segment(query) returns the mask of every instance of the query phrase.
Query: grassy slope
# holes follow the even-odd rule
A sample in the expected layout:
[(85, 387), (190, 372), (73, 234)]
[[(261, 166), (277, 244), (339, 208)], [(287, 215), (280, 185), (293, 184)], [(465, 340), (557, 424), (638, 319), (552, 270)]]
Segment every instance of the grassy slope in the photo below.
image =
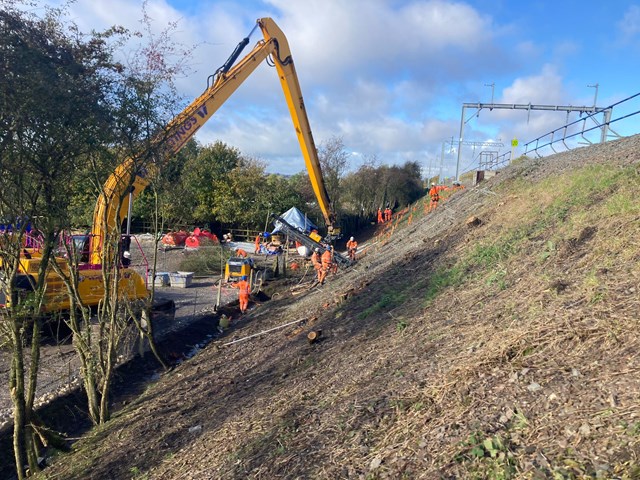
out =
[[(352, 272), (333, 279), (329, 288), (300, 297), (277, 299), (264, 305), (253, 320), (235, 331), (239, 337), (296, 319), (311, 319), (301, 329), (291, 328), (221, 349), (213, 346), (168, 374), (110, 423), (76, 445), (76, 452), (45, 472), (51, 478), (487, 478), (637, 478), (640, 449), (639, 309), (640, 265), (640, 180), (637, 152), (630, 161), (604, 164), (593, 162), (554, 171), (543, 161), (524, 162), (489, 184), (490, 189), (458, 193), (433, 214), (423, 216), (422, 204), (404, 217), (391, 238), (380, 241)], [(322, 328), (324, 341), (308, 346), (304, 332)], [(478, 227), (466, 226), (464, 221), (471, 212), (483, 221)], [(188, 432), (195, 425), (203, 426), (200, 433)], [(636, 153), (637, 139), (627, 149)]]

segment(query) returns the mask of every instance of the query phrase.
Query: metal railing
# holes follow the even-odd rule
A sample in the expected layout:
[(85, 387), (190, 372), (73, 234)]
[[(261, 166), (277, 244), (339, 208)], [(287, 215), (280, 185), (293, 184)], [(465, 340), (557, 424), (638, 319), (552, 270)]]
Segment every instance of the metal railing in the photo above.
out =
[[(640, 100), (640, 92), (603, 108), (597, 108), (590, 112), (583, 112), (585, 116), (566, 124), (525, 143), (523, 155), (533, 152), (538, 158), (543, 157), (541, 150), (548, 148), (553, 153), (560, 153), (557, 145), (562, 144), (565, 148), (561, 151), (567, 151), (582, 145), (595, 143), (586, 135), (600, 129), (600, 139), (598, 143), (603, 143), (611, 139), (625, 137), (616, 131), (611, 126), (616, 123), (640, 114), (640, 110), (630, 108), (631, 112), (623, 114), (616, 118), (612, 118), (614, 108), (622, 105), (629, 106), (634, 99)], [(508, 151), (493, 158), (491, 167), (496, 170), (508, 166), (511, 162), (512, 151)], [(577, 137), (582, 141), (572, 144), (566, 142)], [(599, 122), (595, 117), (601, 114), (605, 115), (603, 122)], [(589, 127), (586, 121), (591, 121), (595, 124)], [(476, 168), (464, 169), (463, 174)]]
[[(640, 96), (640, 92), (604, 108), (598, 108), (594, 112), (586, 113), (584, 117), (564, 125), (524, 144), (524, 154), (532, 152), (539, 157), (544, 156), (538, 151), (545, 148), (550, 148), (553, 153), (559, 153), (553, 145), (557, 146), (560, 142), (565, 147), (565, 151), (576, 147), (567, 144), (567, 140), (579, 137), (584, 141), (583, 143), (591, 144), (595, 143), (585, 136), (585, 135), (598, 129), (601, 130), (600, 143), (603, 143), (610, 138), (621, 138), (622, 136), (611, 128), (612, 124), (640, 114), (640, 110), (636, 110), (612, 120), (614, 106), (619, 106)], [(604, 121), (600, 124), (594, 116), (604, 113)], [(595, 125), (587, 128), (587, 120), (593, 121)], [(577, 128), (577, 131), (573, 131), (572, 127), (576, 128), (581, 124), (581, 128)], [(610, 131), (614, 135), (609, 135)]]

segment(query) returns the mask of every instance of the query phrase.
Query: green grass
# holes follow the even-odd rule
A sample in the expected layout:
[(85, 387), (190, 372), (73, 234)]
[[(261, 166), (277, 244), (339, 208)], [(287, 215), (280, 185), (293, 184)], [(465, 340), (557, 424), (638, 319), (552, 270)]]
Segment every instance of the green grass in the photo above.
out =
[(458, 265), (456, 265), (450, 268), (440, 268), (430, 276), (424, 297), (425, 304), (430, 304), (439, 294), (442, 290), (448, 287), (460, 285), (464, 281), (465, 273), (462, 267)]
[(456, 455), (455, 459), (458, 463), (465, 464), (469, 478), (480, 479), (504, 480), (515, 478), (516, 470), (515, 465), (516, 463), (513, 454), (510, 450), (508, 441), (500, 435), (495, 435), (486, 437), (480, 432), (476, 432), (469, 437), (466, 441), (461, 444), (461, 451)]
[[(447, 287), (458, 286), (466, 281), (470, 273), (484, 279), (485, 283), (502, 290), (507, 288), (507, 266), (510, 260), (521, 253), (531, 238), (546, 237), (546, 241), (537, 261), (543, 262), (556, 253), (557, 245), (560, 241), (577, 237), (586, 226), (595, 224), (604, 216), (620, 215), (637, 216), (640, 212), (640, 203), (635, 199), (640, 183), (640, 177), (634, 166), (623, 169), (606, 165), (591, 165), (565, 175), (552, 177), (532, 185), (525, 179), (519, 178), (502, 185), (498, 189), (502, 197), (516, 192), (519, 200), (531, 204), (530, 209), (524, 204), (520, 215), (503, 231), (478, 244), (452, 267), (440, 268), (429, 277), (424, 298), (427, 305)], [(601, 302), (604, 297), (601, 291), (592, 296), (592, 302)]]
[(377, 312), (382, 310), (386, 310), (394, 308), (402, 304), (406, 301), (407, 296), (405, 292), (388, 292), (383, 294), (380, 300), (360, 313), (357, 317), (361, 320), (365, 319), (370, 316)]
[(223, 249), (219, 246), (212, 246), (210, 247), (203, 247), (195, 251), (186, 252), (185, 257), (180, 264), (179, 270), (193, 272), (196, 274), (219, 274), (223, 270), (230, 255), (229, 251)]
[[(640, 203), (635, 200), (635, 194), (640, 186), (640, 176), (633, 166), (623, 169), (606, 165), (590, 165), (567, 174), (548, 178), (533, 185), (527, 178), (517, 178), (496, 187), (501, 199), (510, 194), (516, 194), (515, 201), (520, 202), (520, 215), (502, 231), (480, 242), (468, 253), (451, 266), (438, 268), (424, 280), (419, 280), (410, 287), (414, 291), (423, 291), (423, 303), (428, 306), (446, 288), (459, 286), (473, 277), (481, 279), (488, 285), (501, 290), (508, 288), (508, 265), (511, 260), (522, 253), (530, 242), (541, 237), (546, 240), (536, 259), (541, 263), (557, 253), (557, 245), (564, 240), (577, 237), (586, 226), (594, 224), (604, 215), (640, 215)], [(398, 306), (405, 301), (406, 294), (387, 293), (376, 303), (359, 314), (361, 320), (381, 310)], [(602, 300), (602, 295), (595, 294), (592, 300), (597, 302)], [(402, 331), (406, 326), (397, 324), (397, 330)]]
[(408, 323), (405, 319), (401, 319), (396, 322), (396, 330), (399, 334), (400, 333), (406, 329), (408, 325)]

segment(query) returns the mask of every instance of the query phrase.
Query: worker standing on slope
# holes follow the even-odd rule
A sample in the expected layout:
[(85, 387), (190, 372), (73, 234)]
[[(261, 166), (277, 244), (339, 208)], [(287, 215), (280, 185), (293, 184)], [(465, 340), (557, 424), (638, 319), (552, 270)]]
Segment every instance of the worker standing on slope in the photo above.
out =
[(316, 247), (311, 257), (311, 261), (314, 268), (316, 272), (317, 277), (317, 281), (320, 282), (321, 280), (321, 273), (322, 267), (321, 263), (320, 248)]
[(378, 208), (377, 215), (377, 222), (378, 224), (382, 224), (384, 221), (383, 217), (383, 213), (381, 209), (382, 208)]
[(348, 255), (351, 261), (355, 261), (356, 259), (356, 253), (358, 244), (355, 240), (353, 236), (352, 236), (346, 244)]
[(239, 305), (241, 313), (245, 313), (248, 307), (250, 291), (250, 285), (247, 280), (247, 276), (242, 276), (240, 280), (232, 286), (239, 289)]
[(331, 269), (332, 263), (332, 254), (331, 249), (332, 248), (328, 247), (321, 256), (321, 268), (320, 272), (321, 272), (319, 279), (320, 284), (323, 284), (325, 280), (327, 275)]
[(439, 201), (439, 191), (435, 183), (431, 182), (431, 188), (429, 192), (430, 198), (430, 211), (436, 209)]

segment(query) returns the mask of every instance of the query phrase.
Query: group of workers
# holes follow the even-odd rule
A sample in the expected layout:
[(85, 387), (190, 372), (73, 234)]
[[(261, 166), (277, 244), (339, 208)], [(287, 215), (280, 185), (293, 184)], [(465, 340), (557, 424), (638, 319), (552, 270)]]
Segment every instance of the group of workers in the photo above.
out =
[(323, 253), (320, 254), (321, 249), (317, 246), (311, 256), (311, 261), (314, 268), (316, 270), (318, 283), (323, 284), (329, 272), (337, 269), (337, 265), (334, 263), (333, 254), (333, 247), (327, 246)]
[[(338, 266), (334, 258), (334, 250), (332, 245), (325, 245), (324, 251), (321, 255), (321, 248), (316, 247), (311, 256), (311, 261), (317, 274), (317, 282), (323, 285), (329, 272), (336, 273)], [(247, 276), (243, 276), (235, 283), (231, 287), (238, 289), (238, 296), (240, 312), (244, 314), (248, 309), (251, 286)], [(355, 262), (358, 243), (354, 237), (350, 237), (346, 244), (347, 251), (350, 259)], [(261, 253), (261, 241), (262, 235), (258, 235), (255, 240), (255, 254)], [(248, 253), (244, 250), (240, 248), (234, 248), (236, 255), (244, 258), (248, 258)]]
[(377, 217), (377, 223), (380, 224), (385, 223), (391, 220), (392, 216), (392, 212), (391, 208), (388, 206), (383, 210), (380, 208), (378, 208)]
[[(317, 282), (323, 285), (329, 272), (336, 273), (338, 266), (334, 258), (334, 251), (333, 246), (326, 245), (323, 253), (321, 254), (321, 248), (317, 247), (314, 250), (311, 256), (311, 261), (317, 275)], [(346, 244), (348, 255), (351, 261), (355, 261), (358, 243), (352, 235)]]
[[(335, 273), (337, 270), (337, 264), (334, 259), (334, 250), (332, 245), (324, 245), (324, 251), (319, 247), (315, 248), (311, 256), (311, 261), (317, 275), (317, 282), (324, 285), (327, 275), (331, 272)], [(429, 207), (429, 211), (436, 209), (440, 200), (440, 192), (444, 190), (451, 190), (455, 191), (465, 188), (462, 184), (456, 181), (451, 187), (436, 184), (432, 182), (430, 186), (429, 193), (430, 200)], [(245, 313), (248, 307), (251, 287), (249, 282), (246, 276), (242, 276), (240, 280), (233, 285), (239, 292), (239, 304), (241, 313)], [(358, 243), (353, 236), (346, 242), (347, 253), (351, 261), (355, 261), (358, 245)], [(389, 222), (392, 216), (392, 209), (388, 206), (383, 210), (378, 207), (377, 220), (378, 224)], [(268, 234), (266, 233), (256, 235), (254, 246), (254, 254), (264, 253), (265, 247), (262, 243), (262, 238), (266, 239)], [(236, 255), (246, 258), (248, 256), (247, 252), (239, 248), (235, 249)], [(231, 233), (223, 236), (226, 241), (232, 239)]]

